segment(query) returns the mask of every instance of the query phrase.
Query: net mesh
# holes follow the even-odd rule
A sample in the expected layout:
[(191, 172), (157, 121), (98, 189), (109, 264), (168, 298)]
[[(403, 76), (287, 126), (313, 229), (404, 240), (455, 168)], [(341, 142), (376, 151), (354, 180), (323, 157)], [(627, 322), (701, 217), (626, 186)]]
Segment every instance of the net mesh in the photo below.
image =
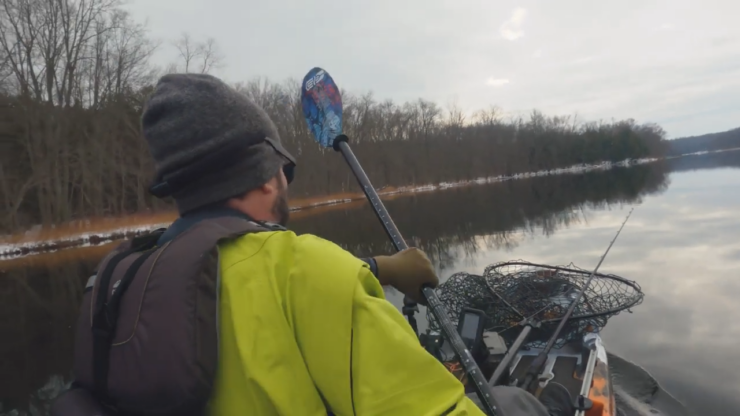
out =
[[(581, 269), (572, 264), (565, 266), (540, 265), (520, 260), (498, 263), (487, 267), (482, 276), (466, 273), (455, 273), (435, 290), (446, 307), (451, 320), (456, 324), (463, 308), (472, 308), (484, 311), (487, 317), (486, 330), (498, 332), (509, 347), (518, 334), (521, 322), (528, 318), (537, 324), (531, 332), (527, 346), (542, 348), (552, 334), (569, 307), (590, 276), (591, 271)], [(617, 276), (597, 273), (577, 304), (571, 317), (561, 333), (555, 346), (559, 347), (589, 331), (600, 331), (609, 318), (640, 303), (644, 296), (638, 283)], [(439, 330), (439, 325), (428, 309), (427, 316), (431, 330)]]

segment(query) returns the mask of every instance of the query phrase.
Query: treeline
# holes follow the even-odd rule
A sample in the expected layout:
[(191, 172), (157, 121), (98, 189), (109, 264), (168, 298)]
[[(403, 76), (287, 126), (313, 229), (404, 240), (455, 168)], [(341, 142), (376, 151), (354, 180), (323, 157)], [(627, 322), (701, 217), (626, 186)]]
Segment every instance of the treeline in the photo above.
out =
[[(176, 71), (209, 72), (222, 60), (214, 41), (198, 42), (185, 36), (175, 44), (179, 62), (166, 68), (155, 68), (149, 61), (156, 44), (147, 37), (146, 28), (132, 20), (116, 0), (0, 0), (4, 8), (0, 12), (0, 185), (0, 232), (13, 232), (39, 224), (50, 225), (82, 217), (119, 215), (145, 210), (170, 208), (171, 202), (154, 200), (147, 191), (153, 177), (153, 166), (140, 131), (139, 118), (147, 96), (160, 74)], [(444, 107), (422, 99), (402, 104), (374, 99), (371, 94), (357, 96), (344, 92), (344, 132), (353, 139), (355, 152), (376, 186), (399, 186), (464, 180), (630, 158), (659, 157), (666, 152), (665, 134), (659, 126), (625, 121), (578, 123), (574, 117), (548, 117), (534, 110), (528, 117), (503, 119), (501, 111), (494, 107), (468, 116), (457, 106)], [(343, 159), (319, 148), (310, 137), (301, 111), (299, 83), (294, 80), (278, 83), (260, 79), (234, 85), (266, 109), (280, 129), (283, 142), (300, 160), (291, 194), (300, 198), (359, 190)]]
[(668, 154), (677, 156), (680, 155), (705, 151), (711, 151), (740, 148), (740, 128), (736, 128), (728, 131), (697, 136), (688, 137), (671, 140), (668, 150)]

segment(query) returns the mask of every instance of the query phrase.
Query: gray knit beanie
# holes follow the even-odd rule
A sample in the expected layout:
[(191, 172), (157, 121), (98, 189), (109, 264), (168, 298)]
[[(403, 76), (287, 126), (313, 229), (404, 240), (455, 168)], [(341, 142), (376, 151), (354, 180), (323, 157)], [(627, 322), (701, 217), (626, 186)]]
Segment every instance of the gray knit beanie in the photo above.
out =
[(157, 197), (173, 196), (181, 214), (245, 193), (266, 183), (285, 165), (295, 165), (295, 160), (282, 146), (275, 126), (264, 110), (251, 101), (245, 96), (215, 77), (203, 74), (169, 74), (162, 77), (146, 104), (142, 117), (142, 130), (156, 164), (157, 178), (151, 192)]

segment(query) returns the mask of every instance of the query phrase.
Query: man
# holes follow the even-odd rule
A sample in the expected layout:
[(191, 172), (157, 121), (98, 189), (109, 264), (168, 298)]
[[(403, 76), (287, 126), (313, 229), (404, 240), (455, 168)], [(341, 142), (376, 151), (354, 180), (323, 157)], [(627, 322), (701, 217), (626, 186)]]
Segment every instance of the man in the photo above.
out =
[[(149, 251), (153, 260), (137, 262), (150, 272), (151, 277), (136, 271), (128, 272), (131, 289), (146, 277), (141, 303), (160, 295), (162, 302), (175, 302), (149, 287), (172, 276), (178, 265), (172, 258), (166, 267), (155, 267), (163, 249), (208, 237), (202, 230), (210, 222), (212, 231), (248, 223), (260, 225), (235, 237), (218, 238), (217, 370), (213, 380), (205, 380), (210, 389), (207, 410), (212, 415), (483, 415), (477, 406), (465, 395), (463, 385), (423, 348), (403, 316), (385, 299), (381, 285), (391, 285), (421, 303), (421, 285), (439, 283), (428, 258), (418, 248), (362, 261), (329, 241), (310, 235), (298, 236), (284, 227), (289, 219), (288, 190), (296, 160), (281, 146), (277, 129), (262, 109), (216, 78), (207, 75), (173, 74), (161, 78), (142, 115), (143, 132), (157, 166), (158, 182), (152, 193), (173, 196), (181, 215)], [(548, 415), (544, 406), (523, 390), (502, 386), (495, 391), (507, 416)], [(102, 390), (89, 381), (81, 383), (111, 403), (151, 399), (153, 388), (125, 389), (112, 367), (102, 378), (108, 386)], [(137, 335), (143, 322), (157, 319), (140, 311), (132, 326), (131, 336), (138, 344), (130, 348), (131, 355), (160, 348), (177, 348), (177, 344), (151, 345), (159, 330)], [(95, 333), (95, 318), (84, 317), (77, 343), (89, 345), (90, 320)], [(117, 343), (109, 333), (108, 345), (122, 345), (117, 354), (131, 344), (124, 334)], [(130, 368), (137, 365), (136, 360), (118, 357)], [(100, 283), (91, 283), (91, 297)], [(167, 377), (166, 371), (158, 371), (154, 377)], [(86, 354), (77, 354), (78, 360), (88, 361)], [(84, 364), (77, 373), (91, 372)], [(114, 324), (112, 329), (117, 335), (122, 329)], [(167, 361), (174, 353), (158, 356)], [(124, 274), (112, 265), (111, 273)], [(128, 295), (119, 295), (125, 304)]]

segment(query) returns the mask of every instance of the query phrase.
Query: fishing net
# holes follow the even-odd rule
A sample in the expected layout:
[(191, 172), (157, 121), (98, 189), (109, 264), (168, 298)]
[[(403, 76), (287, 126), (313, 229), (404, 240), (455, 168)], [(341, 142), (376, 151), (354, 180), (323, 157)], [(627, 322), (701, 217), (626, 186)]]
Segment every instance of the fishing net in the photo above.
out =
[[(472, 308), (484, 311), (487, 317), (486, 330), (497, 332), (509, 346), (515, 339), (524, 320), (529, 319), (536, 323), (526, 345), (530, 347), (543, 347), (590, 276), (591, 271), (581, 269), (572, 264), (565, 266), (540, 265), (519, 260), (499, 263), (487, 267), (482, 276), (465, 273), (456, 273), (436, 289), (441, 301), (446, 307), (451, 320), (456, 324), (463, 308)], [(598, 331), (605, 326), (609, 318), (640, 303), (644, 296), (638, 283), (617, 276), (597, 273), (577, 304), (571, 317), (561, 333), (555, 346), (559, 347), (570, 341), (580, 338), (585, 332)], [(439, 325), (428, 309), (427, 316), (431, 330), (439, 330)]]

